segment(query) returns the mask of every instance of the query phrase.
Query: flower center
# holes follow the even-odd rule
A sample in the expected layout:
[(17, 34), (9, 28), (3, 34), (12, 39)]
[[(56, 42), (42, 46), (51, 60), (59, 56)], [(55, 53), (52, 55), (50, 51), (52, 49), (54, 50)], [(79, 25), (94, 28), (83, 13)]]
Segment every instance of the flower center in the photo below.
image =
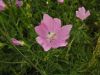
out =
[(49, 32), (47, 36), (47, 37), (50, 41), (55, 39), (56, 37), (56, 33), (52, 32)]

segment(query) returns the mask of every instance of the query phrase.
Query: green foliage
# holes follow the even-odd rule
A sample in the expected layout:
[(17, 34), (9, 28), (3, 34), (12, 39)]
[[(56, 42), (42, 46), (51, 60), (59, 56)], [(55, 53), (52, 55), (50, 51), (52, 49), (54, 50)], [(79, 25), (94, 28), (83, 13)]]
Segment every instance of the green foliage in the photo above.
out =
[[(100, 75), (100, 41), (99, 39), (97, 44), (97, 42), (98, 36), (100, 39), (100, 5), (100, 1), (98, 0), (65, 0), (65, 4), (60, 4), (55, 0), (22, 0), (24, 1), (24, 5), (20, 8), (16, 8), (15, 4), (14, 3), (10, 4), (9, 1), (11, 0), (5, 0), (5, 2), (8, 6), (6, 10), (2, 12), (0, 12), (0, 75)], [(71, 33), (71, 37), (70, 37), (68, 46), (63, 48), (53, 49), (47, 52), (44, 52), (40, 45), (37, 44), (35, 39), (37, 35), (36, 34), (34, 30), (34, 27), (38, 25), (41, 20), (44, 13), (48, 13), (50, 16), (60, 18), (62, 21), (63, 25), (68, 24), (72, 24), (73, 26)], [(90, 10), (91, 14), (91, 16), (86, 19), (86, 20), (82, 22), (75, 16), (75, 12), (78, 8), (79, 6), (83, 6)], [(13, 46), (10, 41), (11, 41), (11, 38), (16, 38), (22, 40), (26, 43), (25, 46)], [(48, 1), (48, 4), (45, 3)]]

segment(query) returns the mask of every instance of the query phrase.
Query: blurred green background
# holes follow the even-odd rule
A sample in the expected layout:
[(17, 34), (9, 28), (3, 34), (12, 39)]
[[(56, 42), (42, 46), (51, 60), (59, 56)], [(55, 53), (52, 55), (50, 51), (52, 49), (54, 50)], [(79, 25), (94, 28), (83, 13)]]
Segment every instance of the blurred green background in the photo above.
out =
[[(100, 38), (100, 0), (67, 0), (62, 4), (59, 3), (55, 0), (23, 0), (23, 5), (21, 8), (17, 8), (14, 0), (5, 0), (7, 7), (4, 11), (0, 12), (0, 75), (100, 75), (100, 39), (97, 38)], [(62, 21), (62, 25), (68, 24), (72, 24), (73, 26), (71, 33), (71, 37), (70, 37), (68, 46), (63, 48), (53, 49), (47, 52), (44, 52), (41, 46), (37, 44), (35, 39), (37, 35), (34, 30), (34, 27), (38, 25), (40, 22), (44, 13), (46, 13), (53, 17), (60, 18)], [(84, 21), (83, 22), (77, 18), (75, 14), (75, 13), (77, 9), (82, 6), (83, 6), (88, 10), (90, 11), (91, 15)], [(16, 38), (20, 40), (22, 40), (27, 44), (24, 46), (13, 46), (10, 41), (11, 41), (11, 38)]]

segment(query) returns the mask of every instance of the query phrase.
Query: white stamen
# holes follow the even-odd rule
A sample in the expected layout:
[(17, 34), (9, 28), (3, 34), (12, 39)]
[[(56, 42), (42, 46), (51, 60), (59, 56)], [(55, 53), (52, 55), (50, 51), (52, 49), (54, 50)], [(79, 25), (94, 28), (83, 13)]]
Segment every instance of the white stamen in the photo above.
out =
[(50, 40), (54, 40), (56, 37), (56, 33), (52, 32), (50, 32), (47, 36), (48, 39)]

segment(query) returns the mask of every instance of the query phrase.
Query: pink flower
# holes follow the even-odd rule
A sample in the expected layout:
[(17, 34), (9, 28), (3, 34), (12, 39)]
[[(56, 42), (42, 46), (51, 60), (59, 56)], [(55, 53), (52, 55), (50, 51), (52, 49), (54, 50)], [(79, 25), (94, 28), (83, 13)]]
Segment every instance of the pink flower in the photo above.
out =
[(0, 11), (3, 11), (4, 10), (6, 6), (4, 2), (2, 1), (4, 0), (0, 0)]
[(14, 38), (13, 39), (12, 37), (11, 42), (13, 45), (18, 45), (16, 46), (20, 45), (23, 46), (24, 44), (24, 42), (22, 41), (20, 41)]
[(76, 15), (79, 19), (84, 20), (89, 16), (90, 16), (90, 11), (88, 10), (87, 12), (84, 7), (80, 7), (78, 10), (77, 12), (76, 10)]
[(21, 0), (16, 0), (16, 5), (17, 7), (21, 7), (23, 5), (23, 1)]
[(60, 3), (64, 3), (64, 0), (56, 0)]
[(65, 41), (69, 40), (68, 39), (70, 35), (71, 34), (69, 34), (72, 27), (72, 25), (66, 25), (62, 27), (61, 26), (61, 20), (57, 18), (53, 18), (48, 15), (49, 14), (44, 14), (43, 19), (40, 24), (40, 25), (35, 27), (35, 30), (38, 35), (38, 38), (37, 36), (36, 40), (44, 49), (44, 51), (47, 51), (51, 49), (52, 48), (56, 48), (60, 47), (65, 46), (69, 43)]

